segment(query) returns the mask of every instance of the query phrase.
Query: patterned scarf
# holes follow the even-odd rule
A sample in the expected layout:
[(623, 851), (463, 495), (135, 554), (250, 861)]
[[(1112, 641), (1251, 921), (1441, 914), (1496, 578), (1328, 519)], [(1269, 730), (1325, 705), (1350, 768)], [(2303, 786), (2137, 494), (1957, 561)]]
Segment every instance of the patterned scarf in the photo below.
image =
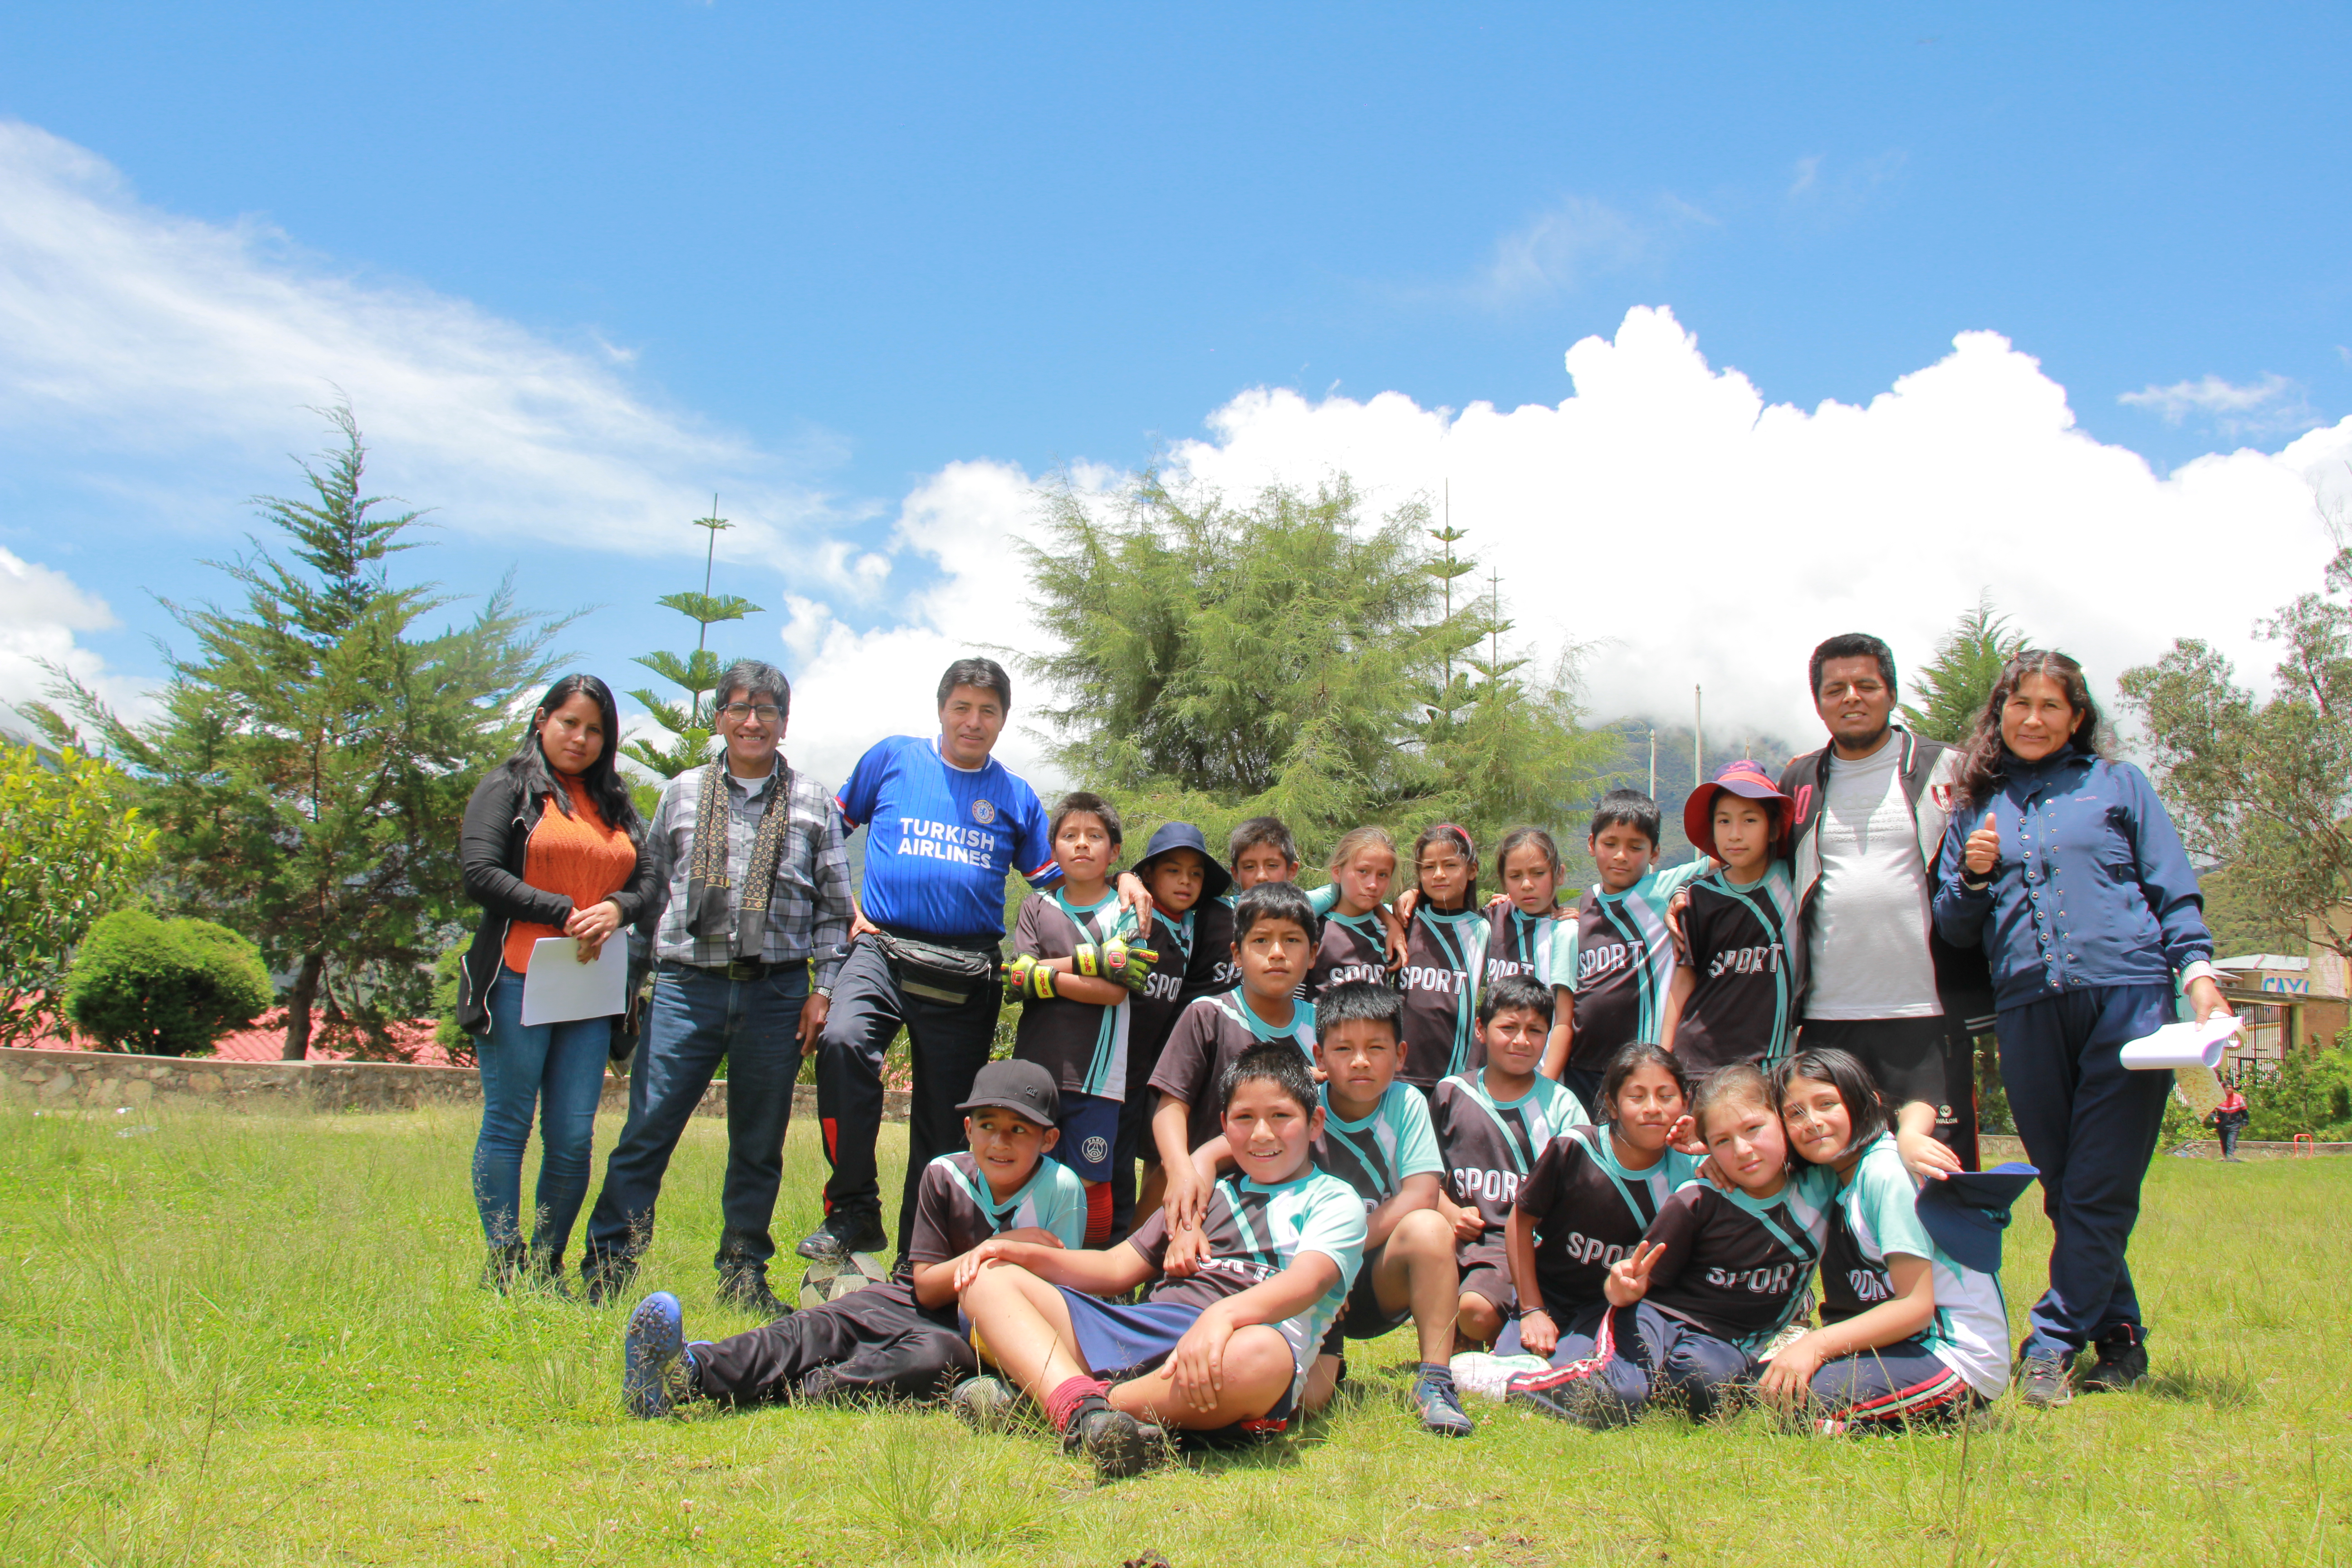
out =
[[(699, 790), (697, 818), (690, 855), (688, 897), (689, 935), (707, 941), (724, 935), (730, 928), (729, 826), (731, 814), (724, 783), (725, 763), (720, 760), (706, 763)], [(737, 958), (758, 959), (763, 952), (766, 920), (777, 865), (791, 816), (791, 770), (779, 760), (772, 786), (776, 792), (761, 821), (752, 842), (744, 884), (734, 902), (732, 955)]]

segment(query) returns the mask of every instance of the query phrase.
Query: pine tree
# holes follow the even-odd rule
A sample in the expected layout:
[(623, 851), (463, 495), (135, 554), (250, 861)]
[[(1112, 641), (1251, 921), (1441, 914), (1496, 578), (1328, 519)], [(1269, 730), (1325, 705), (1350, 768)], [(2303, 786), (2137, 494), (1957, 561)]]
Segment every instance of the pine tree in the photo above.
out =
[(627, 742), (622, 752), (663, 777), (672, 778), (707, 761), (716, 718), (703, 700), (714, 691), (727, 666), (707, 647), (709, 626), (765, 611), (739, 595), (712, 595), (716, 534), (732, 525), (716, 513), (718, 499), (714, 494), (711, 514), (692, 521), (709, 533), (704, 591), (669, 594), (656, 601), (698, 623), (698, 647), (689, 655), (655, 651), (634, 660), (687, 692), (688, 700), (681, 705), (642, 688), (629, 692), (674, 739), (667, 752), (640, 738)]
[(2027, 642), (2024, 634), (2013, 631), (2007, 618), (1995, 613), (1989, 588), (1937, 644), (1935, 657), (1914, 675), (1912, 683), (1922, 698), (1921, 705), (1904, 703), (1901, 710), (1913, 731), (1923, 737), (1958, 744), (1970, 736), (2005, 663)]
[(432, 965), (451, 931), (476, 912), (463, 898), (457, 828), (475, 782), (515, 744), (514, 706), (549, 676), (546, 645), (562, 623), (536, 622), (518, 610), (503, 582), (471, 621), (425, 635), (419, 623), (453, 601), (428, 584), (393, 586), (384, 563), (418, 542), (405, 538), (421, 513), (379, 514), (383, 499), (362, 496), (366, 450), (350, 408), (323, 411), (342, 440), (303, 470), (312, 493), (306, 499), (259, 498), (260, 513), (290, 541), (289, 562), (262, 547), (234, 562), (214, 563), (242, 592), (239, 605), (165, 605), (196, 642), (192, 657), (173, 657), (158, 717), (133, 724), (59, 671), (59, 690), (93, 723), (132, 781), (146, 821), (157, 829), (165, 901), (254, 938), (275, 973), (288, 976), (285, 1058), (306, 1057), (317, 1011), (380, 1049), (389, 1020), (419, 1016), (428, 1003)]

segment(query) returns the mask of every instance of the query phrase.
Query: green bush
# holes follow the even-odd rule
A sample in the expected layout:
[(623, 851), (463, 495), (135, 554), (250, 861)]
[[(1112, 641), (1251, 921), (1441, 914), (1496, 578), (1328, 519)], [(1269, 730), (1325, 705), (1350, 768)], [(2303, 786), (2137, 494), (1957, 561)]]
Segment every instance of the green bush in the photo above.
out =
[(2287, 1141), (2301, 1133), (2311, 1133), (2321, 1142), (2340, 1141), (2352, 1131), (2346, 1124), (2352, 1115), (2352, 1051), (2346, 1046), (2352, 1031), (2336, 1047), (2315, 1053), (2292, 1047), (2273, 1069), (2242, 1087), (2251, 1116), (2243, 1136), (2256, 1141)]
[(125, 909), (96, 921), (77, 953), (66, 987), (66, 1012), (75, 1025), (112, 1048), (162, 1057), (206, 1052), (222, 1034), (248, 1025), (274, 1002), (274, 987), (256, 945), (224, 927), (194, 919), (162, 920), (143, 910)]

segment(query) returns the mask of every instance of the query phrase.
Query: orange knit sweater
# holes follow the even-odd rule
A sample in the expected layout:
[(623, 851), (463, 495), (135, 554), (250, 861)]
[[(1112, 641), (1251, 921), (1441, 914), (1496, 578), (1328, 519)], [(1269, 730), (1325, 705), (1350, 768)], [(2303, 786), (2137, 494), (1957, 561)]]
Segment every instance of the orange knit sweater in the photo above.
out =
[[(625, 831), (608, 826), (579, 783), (558, 776), (569, 797), (574, 814), (567, 817), (550, 796), (527, 844), (523, 880), (531, 887), (570, 898), (577, 909), (591, 908), (628, 885), (636, 865), (636, 850)], [(563, 934), (560, 927), (519, 921), (510, 926), (501, 952), (506, 965), (520, 972), (527, 970), (534, 942)]]

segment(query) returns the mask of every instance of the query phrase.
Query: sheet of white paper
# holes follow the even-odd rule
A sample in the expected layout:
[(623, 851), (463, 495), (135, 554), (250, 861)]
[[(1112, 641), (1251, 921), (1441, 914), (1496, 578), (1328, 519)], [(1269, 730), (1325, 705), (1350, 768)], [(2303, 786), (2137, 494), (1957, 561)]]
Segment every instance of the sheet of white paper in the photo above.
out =
[(627, 939), (617, 932), (604, 942), (595, 962), (584, 964), (578, 960), (578, 942), (566, 936), (536, 941), (526, 973), (520, 1022), (527, 1026), (618, 1015), (624, 1010), (627, 969)]
[(2122, 1064), (2128, 1068), (2146, 1070), (2167, 1070), (2183, 1068), (2214, 1068), (2221, 1061), (2224, 1045), (2242, 1027), (2242, 1021), (2232, 1016), (2217, 1014), (2202, 1026), (2189, 1020), (2164, 1026), (2151, 1034), (2126, 1044), (2121, 1050)]

